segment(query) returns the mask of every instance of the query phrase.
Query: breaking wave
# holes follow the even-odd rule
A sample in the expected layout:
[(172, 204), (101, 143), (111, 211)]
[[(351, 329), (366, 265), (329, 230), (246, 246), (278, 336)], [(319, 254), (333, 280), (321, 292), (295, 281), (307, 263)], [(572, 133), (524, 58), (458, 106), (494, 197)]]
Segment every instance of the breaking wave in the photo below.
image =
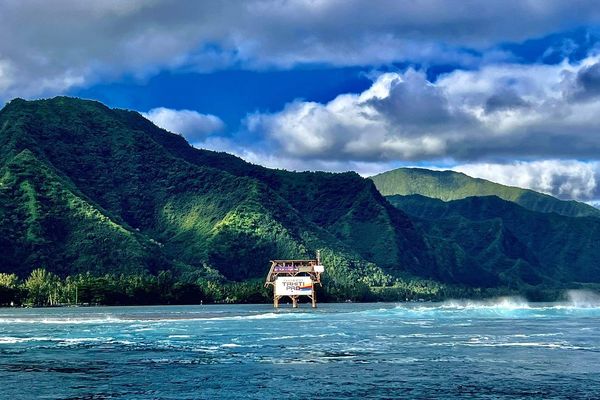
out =
[(578, 316), (600, 316), (600, 295), (594, 292), (585, 290), (571, 290), (565, 293), (567, 301), (552, 303), (531, 303), (522, 297), (514, 296), (477, 301), (473, 300), (450, 300), (439, 303), (425, 303), (417, 304), (405, 303), (397, 305), (392, 311), (406, 317), (430, 317), (434, 318), (455, 317), (499, 317), (514, 318), (567, 316), (571, 315)]
[(570, 290), (566, 292), (566, 294), (568, 300), (568, 304), (574, 307), (581, 308), (600, 308), (600, 294), (590, 290)]
[(407, 324), (420, 319), (426, 320), (450, 318), (539, 318), (561, 316), (600, 317), (600, 294), (587, 290), (571, 290), (564, 293), (565, 301), (552, 303), (532, 303), (521, 297), (503, 297), (486, 300), (464, 300), (458, 299), (435, 303), (424, 302), (414, 303), (389, 303), (376, 307), (372, 305), (352, 305), (347, 307), (343, 305), (323, 304), (318, 310), (282, 308), (278, 310), (269, 309), (269, 305), (260, 305), (227, 313), (208, 307), (201, 312), (180, 313), (167, 310), (155, 314), (133, 313), (114, 314), (94, 313), (75, 316), (68, 310), (55, 310), (51, 316), (44, 313), (28, 314), (21, 314), (11, 311), (0, 315), (0, 325), (25, 324), (48, 325), (106, 325), (143, 324), (135, 327), (138, 331), (151, 328), (147, 324), (154, 325), (197, 322), (210, 324), (223, 322), (240, 323), (285, 319), (294, 320), (330, 320), (349, 313), (357, 316), (374, 317), (383, 317), (391, 319), (405, 319)]
[[(158, 317), (150, 317), (142, 315), (113, 317), (84, 316), (76, 318), (58, 315), (51, 317), (43, 317), (38, 315), (20, 316), (0, 316), (0, 325), (5, 324), (67, 325), (86, 325), (138, 324), (145, 323), (164, 323), (189, 322), (205, 321), (210, 322), (229, 321), (264, 320), (280, 318), (312, 318), (316, 316), (305, 312), (287, 312), (287, 309), (282, 312), (277, 313), (273, 312), (256, 312), (225, 316), (214, 314), (208, 312), (202, 316), (195, 314), (184, 315), (167, 313)], [(137, 330), (149, 329), (145, 327)]]

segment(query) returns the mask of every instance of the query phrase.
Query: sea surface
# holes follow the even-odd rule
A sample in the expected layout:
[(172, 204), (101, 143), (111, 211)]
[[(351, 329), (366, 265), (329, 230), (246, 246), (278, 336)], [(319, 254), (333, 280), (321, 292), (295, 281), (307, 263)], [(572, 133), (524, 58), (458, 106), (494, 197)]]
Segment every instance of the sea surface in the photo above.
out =
[(517, 298), (483, 303), (465, 302), (425, 303), (321, 304), (315, 311), (303, 303), (299, 309), (283, 308), (275, 310), (269, 305), (233, 305), (28, 309), (0, 309), (0, 399), (24, 399), (355, 399), (462, 398), (511, 399), (595, 399), (600, 398), (600, 305), (584, 301), (546, 304), (527, 303)]

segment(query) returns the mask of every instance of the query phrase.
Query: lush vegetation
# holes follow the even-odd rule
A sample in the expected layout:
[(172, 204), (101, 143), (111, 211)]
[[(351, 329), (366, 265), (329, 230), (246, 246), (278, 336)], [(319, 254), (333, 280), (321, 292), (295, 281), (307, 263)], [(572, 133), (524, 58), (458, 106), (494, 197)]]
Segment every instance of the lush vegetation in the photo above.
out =
[(503, 286), (517, 288), (547, 285), (557, 287), (566, 282), (600, 282), (600, 245), (600, 219), (593, 217), (567, 217), (552, 213), (537, 213), (494, 196), (469, 198), (447, 202), (420, 196), (390, 196), (390, 202), (413, 216), (430, 238), (451, 243), (473, 263), (470, 269), (438, 269), (436, 278), (449, 282), (459, 282), (479, 286)]
[(474, 196), (497, 196), (502, 199), (516, 203), (529, 210), (547, 213), (552, 212), (567, 216), (591, 216), (600, 217), (600, 210), (587, 204), (575, 201), (563, 201), (548, 195), (525, 189), (503, 185), (482, 179), (470, 177), (462, 173), (451, 171), (438, 171), (416, 168), (400, 168), (371, 177), (377, 188), (384, 196), (399, 195), (420, 195), (447, 201), (456, 200)]
[(179, 136), (159, 129), (136, 113), (109, 109), (99, 103), (61, 97), (55, 99), (29, 102), (17, 98), (0, 111), (0, 272), (14, 273), (23, 278), (40, 265), (61, 277), (89, 272), (95, 276), (107, 274), (156, 274), (161, 270), (171, 271), (177, 276), (211, 270), (218, 279), (235, 282), (264, 277), (271, 258), (311, 258), (321, 248), (333, 293), (353, 292), (356, 280), (368, 280), (370, 285), (389, 284), (398, 275), (432, 262), (425, 240), (404, 214), (393, 207), (379, 194), (371, 182), (355, 174), (300, 173), (272, 170), (252, 165), (230, 155), (194, 149)]
[[(311, 258), (319, 248), (327, 270), (320, 300), (368, 300), (441, 299), (447, 297), (476, 297), (514, 291), (528, 291), (535, 296), (569, 285), (600, 282), (594, 268), (596, 253), (589, 247), (579, 247), (577, 273), (563, 260), (559, 269), (554, 263), (574, 256), (558, 242), (569, 239), (556, 228), (546, 247), (536, 250), (519, 234), (493, 216), (476, 222), (459, 215), (435, 226), (413, 210), (395, 207), (380, 194), (372, 181), (353, 173), (301, 173), (273, 170), (253, 165), (231, 155), (195, 149), (181, 137), (158, 128), (135, 112), (110, 109), (96, 102), (61, 97), (39, 101), (14, 100), (0, 111), (0, 273), (4, 273), (0, 287), (1, 303), (32, 304), (73, 303), (76, 289), (79, 303), (126, 304), (266, 301), (268, 291), (261, 285), (271, 258)], [(545, 219), (532, 211), (517, 222), (525, 224)], [(565, 232), (580, 223), (572, 218), (559, 221)], [(538, 273), (555, 268), (558, 274)]]
[[(268, 303), (272, 301), (272, 289), (264, 287), (264, 281), (257, 279), (235, 282), (192, 275), (178, 276), (169, 271), (161, 271), (154, 275), (146, 273), (132, 274), (114, 274), (94, 275), (87, 273), (67, 276), (62, 278), (39, 267), (22, 280), (15, 274), (0, 273), (0, 306), (63, 306), (185, 304), (246, 303)], [(323, 286), (317, 288), (317, 295), (320, 301), (438, 301), (450, 298), (481, 298), (513, 294), (517, 292), (506, 289), (485, 289), (443, 284), (435, 281), (411, 278), (397, 279), (385, 286), (373, 286), (359, 280), (346, 285), (326, 279)], [(560, 292), (549, 290), (543, 292), (539, 290), (529, 296), (533, 299), (556, 299)]]
[(242, 282), (221, 282), (201, 278), (181, 280), (175, 277), (171, 271), (161, 271), (155, 275), (144, 273), (128, 275), (107, 274), (96, 276), (89, 273), (67, 276), (63, 279), (52, 273), (40, 268), (33, 270), (29, 276), (21, 281), (16, 274), (0, 274), (0, 305), (58, 306), (63, 305), (89, 305), (178, 304), (227, 303), (252, 303), (269, 301), (270, 296), (262, 281), (254, 280)]

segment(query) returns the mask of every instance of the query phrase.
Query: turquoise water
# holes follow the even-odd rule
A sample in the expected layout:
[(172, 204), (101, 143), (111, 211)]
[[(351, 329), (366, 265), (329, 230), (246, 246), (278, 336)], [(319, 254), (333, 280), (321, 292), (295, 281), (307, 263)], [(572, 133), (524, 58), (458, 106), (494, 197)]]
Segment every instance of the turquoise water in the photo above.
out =
[(8, 399), (149, 399), (246, 398), (257, 399), (368, 398), (600, 398), (600, 308), (593, 304), (528, 304), (516, 298), (491, 303), (323, 304), (315, 311), (305, 305), (296, 311), (285, 307), (275, 312), (270, 305), (232, 305), (100, 308), (24, 309), (0, 309), (0, 397)]

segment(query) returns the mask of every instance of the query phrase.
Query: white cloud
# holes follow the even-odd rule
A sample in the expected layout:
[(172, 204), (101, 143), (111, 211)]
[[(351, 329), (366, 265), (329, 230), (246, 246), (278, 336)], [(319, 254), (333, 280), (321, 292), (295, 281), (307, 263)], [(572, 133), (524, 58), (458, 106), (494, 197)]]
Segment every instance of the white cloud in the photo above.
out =
[(241, 144), (233, 138), (222, 137), (218, 136), (209, 136), (202, 141), (195, 143), (195, 147), (233, 154), (251, 163), (264, 166), (270, 168), (283, 169), (293, 171), (318, 171), (341, 172), (353, 171), (365, 177), (370, 176), (395, 168), (396, 164), (385, 162), (370, 162), (338, 160), (333, 159), (329, 160), (321, 160), (317, 159), (309, 160), (290, 157), (275, 150), (270, 151), (268, 145), (261, 143), (250, 145)]
[(14, 72), (13, 67), (9, 61), (0, 59), (0, 91), (4, 91), (12, 84), (13, 76)]
[(600, 56), (591, 55), (578, 63), (563, 62), (557, 65), (522, 65), (510, 64), (492, 65), (471, 71), (457, 70), (441, 77), (435, 82), (428, 82), (423, 73), (410, 69), (403, 73), (386, 73), (374, 78), (373, 85), (362, 93), (341, 95), (324, 104), (296, 100), (277, 113), (249, 115), (246, 122), (248, 131), (256, 137), (262, 137), (265, 141), (253, 149), (252, 159), (273, 164), (270, 154), (274, 153), (288, 165), (306, 165), (308, 169), (316, 165), (354, 166), (362, 162), (363, 171), (373, 171), (401, 163), (427, 162), (431, 164), (459, 165), (456, 169), (477, 176), (507, 184), (530, 188), (565, 198), (588, 200), (600, 197), (600, 190), (597, 185), (600, 160), (600, 129), (597, 117), (600, 113)]
[(388, 161), (396, 159), (413, 159), (444, 156), (446, 149), (446, 142), (442, 135), (450, 133), (455, 129), (469, 123), (470, 117), (459, 110), (450, 109), (442, 92), (425, 80), (424, 74), (409, 69), (405, 74), (390, 73), (382, 75), (374, 82), (371, 88), (360, 94), (343, 94), (326, 104), (296, 101), (287, 105), (281, 112), (270, 114), (254, 114), (247, 117), (247, 126), (250, 132), (262, 134), (290, 156), (326, 160)]
[[(573, 199), (587, 202), (597, 207), (600, 207), (600, 161), (587, 161), (550, 159), (534, 161), (516, 161), (505, 163), (496, 163), (484, 162), (460, 164), (450, 167), (437, 167), (429, 165), (425, 168), (437, 170), (445, 170), (449, 169), (475, 177), (485, 179), (506, 185), (530, 189), (564, 199)], [(365, 177), (397, 168), (400, 165), (392, 161), (367, 162), (361, 161), (330, 159), (314, 159), (310, 160), (286, 156), (277, 151), (263, 151), (259, 145), (254, 148), (237, 145), (234, 140), (218, 137), (210, 137), (196, 146), (230, 153), (238, 156), (249, 162), (273, 168), (301, 171), (313, 171), (322, 170), (335, 172), (354, 171)]]
[(542, 160), (530, 162), (516, 162), (505, 164), (483, 163), (466, 164), (453, 167), (452, 169), (474, 177), (482, 178), (507, 185), (531, 189), (553, 195), (560, 198), (583, 200), (592, 200), (600, 197), (599, 179), (600, 175), (600, 162), (584, 162), (573, 160)]
[(592, 206), (600, 209), (600, 201), (588, 201), (590, 202), (586, 202), (590, 205), (592, 205)]
[(591, 56), (576, 64), (564, 63), (556, 65), (520, 65), (508, 64), (488, 66), (472, 71), (457, 70), (441, 77), (435, 82), (428, 82), (423, 73), (410, 69), (403, 73), (385, 73), (376, 78), (369, 89), (359, 94), (343, 94), (325, 104), (295, 100), (278, 113), (248, 115), (247, 129), (254, 134), (261, 135), (290, 157), (329, 160), (373, 161), (377, 162), (435, 160), (446, 157), (457, 161), (495, 158), (597, 158), (600, 153), (600, 139), (597, 117), (600, 113), (600, 56)]
[(209, 114), (202, 114), (192, 110), (175, 110), (162, 107), (158, 107), (141, 114), (150, 120), (156, 125), (169, 131), (183, 135), (189, 142), (194, 143), (201, 141), (208, 135), (222, 131), (225, 125), (222, 120), (216, 116)]
[(368, 3), (360, 0), (317, 1), (313, 0), (250, 0), (243, 2), (172, 1), (162, 0), (99, 0), (92, 3), (75, 0), (25, 1), (0, 0), (0, 37), (9, 39), (0, 41), (0, 58), (13, 67), (11, 75), (2, 74), (3, 98), (51, 95), (79, 86), (122, 75), (145, 76), (159, 70), (183, 66), (202, 71), (233, 66), (247, 68), (286, 68), (305, 63), (325, 63), (335, 65), (375, 65), (396, 62), (443, 63), (472, 66), (491, 61), (505, 60), (511, 56), (492, 47), (499, 43), (516, 41), (600, 22), (600, 9), (594, 0), (579, 0), (575, 6), (571, 1), (539, 0), (516, 2), (466, 0), (459, 6), (444, 0), (424, 0), (405, 2), (386, 0)]

